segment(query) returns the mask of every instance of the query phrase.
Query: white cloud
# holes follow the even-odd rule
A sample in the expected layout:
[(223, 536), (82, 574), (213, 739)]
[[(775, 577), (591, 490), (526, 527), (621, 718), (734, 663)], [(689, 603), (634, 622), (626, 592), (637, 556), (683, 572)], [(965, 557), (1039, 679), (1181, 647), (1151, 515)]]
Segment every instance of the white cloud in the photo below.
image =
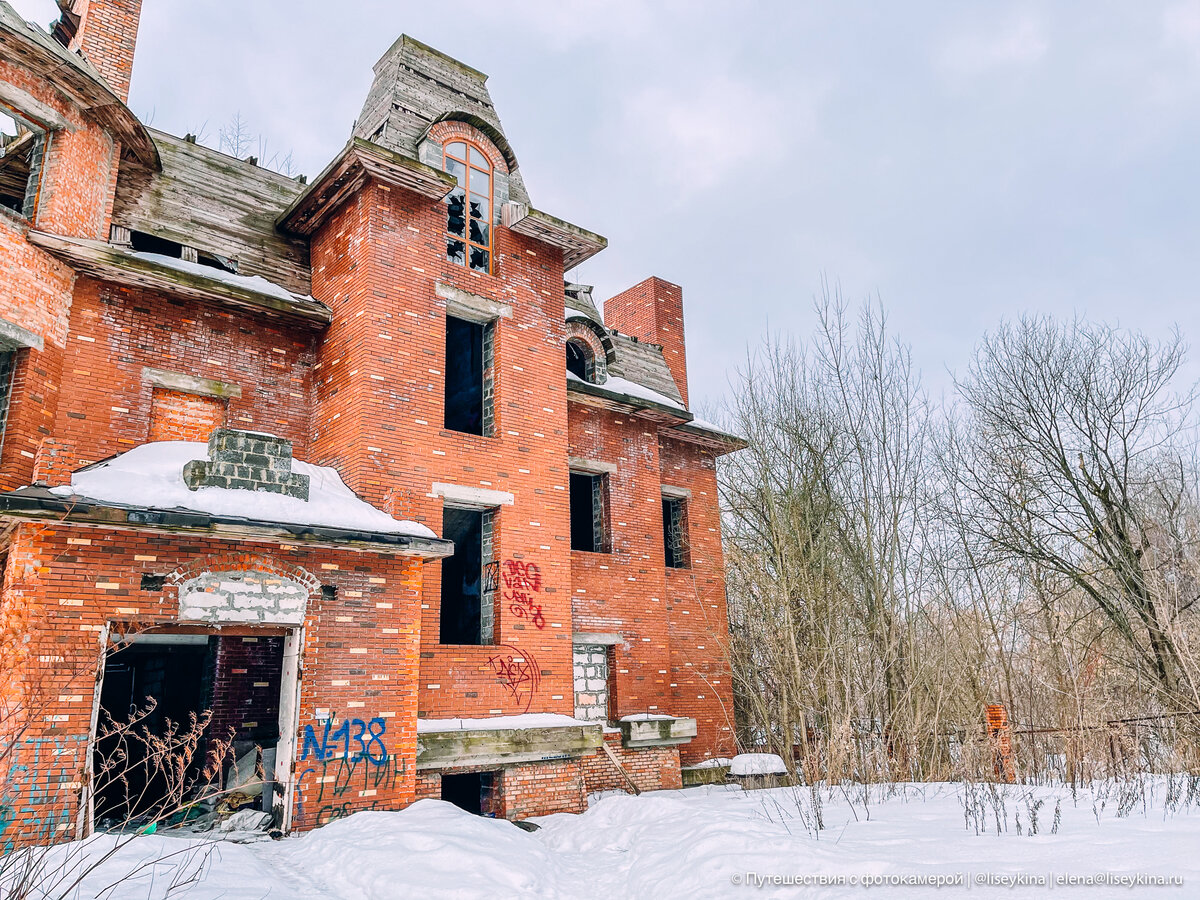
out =
[(939, 67), (948, 74), (960, 76), (976, 76), (998, 69), (1029, 66), (1041, 60), (1050, 48), (1042, 21), (1029, 14), (1022, 14), (999, 28), (988, 32), (980, 31), (959, 34), (949, 39), (942, 48), (938, 57)]

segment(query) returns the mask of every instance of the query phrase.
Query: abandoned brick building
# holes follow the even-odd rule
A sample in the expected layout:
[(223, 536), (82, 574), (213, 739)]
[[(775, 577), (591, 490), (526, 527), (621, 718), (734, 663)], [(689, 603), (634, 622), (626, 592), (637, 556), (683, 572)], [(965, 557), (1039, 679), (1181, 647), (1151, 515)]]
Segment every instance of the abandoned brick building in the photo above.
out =
[(588, 287), (565, 282), (564, 273), (604, 249), (606, 239), (535, 208), (480, 72), (404, 36), (374, 66), (375, 79), (347, 144), (316, 178), (290, 178), (143, 125), (126, 106), (142, 0), (60, 0), (61, 19), (46, 33), (0, 2), (0, 506), (4, 552), (0, 656), (7, 755), (0, 799), (0, 843), (88, 834), (112, 803), (96, 774), (98, 721), (119, 720), (152, 697), (151, 726), (211, 709), (211, 732), (233, 733), (235, 755), (252, 746), (266, 770), (262, 801), (282, 830), (307, 828), (363, 808), (396, 808), (428, 796), (508, 818), (582, 809), (593, 790), (679, 786), (682, 770), (732, 752), (731, 688), (721, 646), (728, 632), (714, 460), (742, 443), (689, 413), (681, 288), (653, 277), (595, 307)]

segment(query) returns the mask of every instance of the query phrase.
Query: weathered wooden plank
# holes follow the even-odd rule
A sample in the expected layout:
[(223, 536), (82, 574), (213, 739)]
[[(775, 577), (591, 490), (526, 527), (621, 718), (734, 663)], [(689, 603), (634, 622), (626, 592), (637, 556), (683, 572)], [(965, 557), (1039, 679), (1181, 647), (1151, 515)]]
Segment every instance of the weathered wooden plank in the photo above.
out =
[(305, 189), (294, 179), (156, 130), (151, 131), (163, 164), (160, 174), (130, 163), (121, 164), (113, 215), (113, 223), (238, 260), (238, 274), (260, 275), (299, 294), (311, 294), (311, 274), (307, 241), (277, 232), (274, 221)]

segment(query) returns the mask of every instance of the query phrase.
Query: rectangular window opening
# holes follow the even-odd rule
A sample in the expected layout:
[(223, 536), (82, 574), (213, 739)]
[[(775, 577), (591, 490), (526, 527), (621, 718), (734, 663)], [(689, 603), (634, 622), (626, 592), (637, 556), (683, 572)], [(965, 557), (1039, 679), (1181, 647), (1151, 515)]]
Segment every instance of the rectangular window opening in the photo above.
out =
[(569, 487), (571, 550), (604, 553), (610, 550), (607, 522), (607, 477), (603, 475), (575, 472), (569, 472)]
[(483, 436), (492, 436), (494, 432), (493, 389), (492, 368), (494, 323), (480, 323), (447, 315), (446, 323), (445, 372), (445, 429)]
[(494, 771), (442, 774), (442, 799), (474, 815), (493, 817), (498, 816), (498, 788), (500, 781), (499, 772)]
[(27, 219), (32, 219), (35, 212), (46, 138), (45, 132), (36, 125), (4, 107), (0, 107), (0, 206)]
[(454, 554), (441, 561), (441, 595), (439, 643), (453, 645), (489, 645), (493, 642), (494, 624), (494, 587), (485, 583), (485, 570), (493, 555), (494, 510), (444, 508), (442, 537), (454, 543)]
[(688, 568), (690, 564), (686, 502), (683, 498), (662, 497), (663, 534), (666, 568)]

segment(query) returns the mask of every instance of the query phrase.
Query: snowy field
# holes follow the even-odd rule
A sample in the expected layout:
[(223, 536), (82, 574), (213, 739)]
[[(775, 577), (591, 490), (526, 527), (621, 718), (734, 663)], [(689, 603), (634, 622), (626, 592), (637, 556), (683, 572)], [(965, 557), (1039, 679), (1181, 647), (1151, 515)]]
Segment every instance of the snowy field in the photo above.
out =
[[(542, 817), (540, 830), (531, 834), (507, 822), (470, 816), (440, 801), (424, 800), (401, 812), (363, 812), (301, 836), (277, 842), (201, 844), (164, 836), (139, 837), (85, 881), (76, 896), (89, 898), (120, 879), (141, 859), (171, 855), (106, 895), (123, 900), (185, 896), (191, 900), (377, 900), (397, 898), (553, 898), (622, 898), (797, 897), (1038, 897), (1047, 893), (1084, 898), (1200, 896), (1200, 809), (1161, 780), (1137, 790), (1108, 785), (1072, 796), (1070, 789), (942, 785), (856, 787), (824, 793), (818, 807), (825, 828), (816, 830), (817, 810), (807, 789), (748, 791), (720, 787), (598, 798), (586, 814)], [(1181, 879), (1183, 885), (1055, 883), (1059, 879)], [(183, 870), (204, 863), (202, 879), (180, 890), (169, 890)], [(942, 876), (943, 886), (897, 884), (898, 879)], [(770, 884), (771, 876), (809, 880), (808, 884)], [(819, 886), (813, 879), (845, 877), (847, 883)], [(1022, 875), (1025, 884), (1003, 884)], [(113, 839), (100, 837), (93, 850)]]

